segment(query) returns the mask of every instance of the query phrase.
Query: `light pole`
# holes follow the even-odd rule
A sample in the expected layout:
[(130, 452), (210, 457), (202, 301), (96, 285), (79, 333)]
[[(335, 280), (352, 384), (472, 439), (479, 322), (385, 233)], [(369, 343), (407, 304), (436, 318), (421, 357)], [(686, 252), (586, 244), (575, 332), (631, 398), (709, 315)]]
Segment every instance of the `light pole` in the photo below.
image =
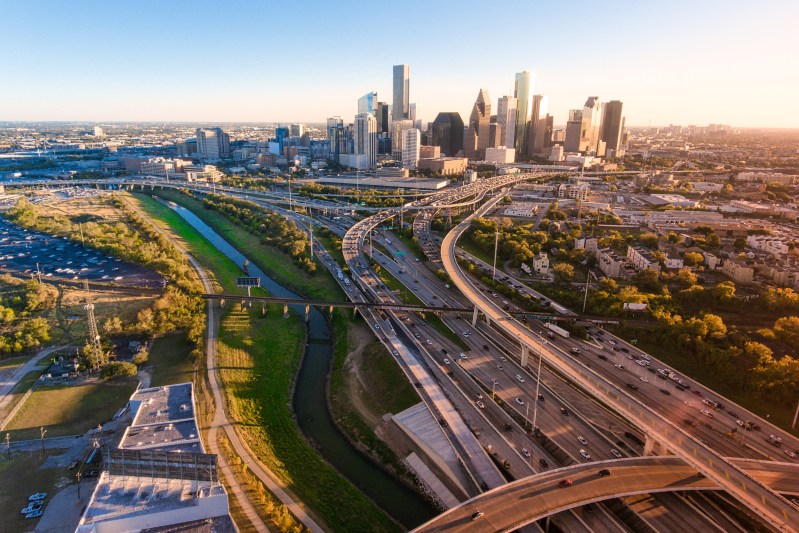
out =
[(44, 437), (47, 432), (47, 431), (43, 426), (41, 427), (40, 428), (40, 436), (41, 440), (42, 452), (43, 456), (45, 454)]
[(543, 358), (541, 353), (538, 353), (539, 357), (538, 366), (536, 377), (536, 388), (534, 401), (535, 403), (534, 408), (533, 423), (533, 427), (536, 428), (537, 418), (537, 412), (539, 393), (541, 377), (541, 373), (542, 361)]
[(495, 281), (496, 269), (497, 254), (498, 244), (499, 230), (497, 229), (495, 233), (495, 248), (494, 253), (493, 266), (492, 281)]
[(589, 285), (590, 278), (593, 273), (589, 270), (587, 270), (586, 278), (586, 282), (584, 290), (584, 300), (583, 304), (582, 313), (585, 313), (587, 302), (587, 296)]

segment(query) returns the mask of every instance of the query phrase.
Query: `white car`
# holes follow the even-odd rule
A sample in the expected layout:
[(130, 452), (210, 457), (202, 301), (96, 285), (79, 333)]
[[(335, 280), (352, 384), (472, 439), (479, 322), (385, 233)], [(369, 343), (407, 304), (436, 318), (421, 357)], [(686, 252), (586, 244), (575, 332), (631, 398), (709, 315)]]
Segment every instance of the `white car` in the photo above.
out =
[(521, 452), (525, 457), (530, 458), (530, 453), (526, 448), (522, 448)]
[(695, 405), (692, 402), (688, 401), (684, 401), (683, 403), (687, 406), (692, 408)]
[(450, 364), (450, 360), (448, 358), (444, 358), (443, 360), (444, 364), (448, 365)]
[(612, 455), (617, 458), (621, 458), (623, 457), (621, 453), (616, 449), (612, 449), (610, 450)]
[(649, 382), (648, 378), (646, 376), (642, 376), (639, 378), (641, 382), (647, 383)]
[(426, 342), (427, 345), (431, 345), (433, 344), (431, 340), (427, 339)]
[(460, 353), (459, 356), (461, 359), (467, 359), (467, 355), (466, 357), (465, 353)]
[(582, 436), (578, 436), (577, 439), (580, 443), (584, 445), (588, 445), (588, 441)]
[(585, 450), (584, 449), (580, 449), (579, 452), (585, 459), (590, 459), (591, 457), (589, 453)]
[(798, 456), (792, 451), (787, 449), (783, 451), (785, 451), (785, 454), (792, 458), (796, 458)]
[(483, 402), (478, 400), (477, 402), (476, 400), (476, 404), (480, 409), (484, 409), (485, 407), (484, 403)]
[(701, 410), (701, 414), (702, 414), (710, 418), (714, 418), (714, 414), (709, 411), (705, 410)]
[(517, 404), (522, 405), (526, 404), (525, 403), (524, 399), (519, 397), (518, 396), (515, 400)]
[(524, 383), (525, 381), (524, 377), (518, 374), (516, 376), (517, 381), (521, 383)]

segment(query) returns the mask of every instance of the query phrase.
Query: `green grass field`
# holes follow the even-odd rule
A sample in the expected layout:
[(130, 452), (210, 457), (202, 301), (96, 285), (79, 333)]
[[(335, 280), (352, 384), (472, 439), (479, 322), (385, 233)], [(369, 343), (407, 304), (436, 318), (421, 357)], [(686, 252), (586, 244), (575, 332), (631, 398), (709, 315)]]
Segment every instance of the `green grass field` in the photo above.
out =
[(47, 437), (77, 434), (81, 434), (112, 418), (115, 413), (126, 404), (136, 387), (137, 381), (127, 379), (76, 386), (63, 386), (43, 387), (35, 390), (8, 425), (6, 429), (10, 430), (13, 440), (24, 440), (40, 437), (39, 428), (43, 426), (47, 431)]
[(193, 381), (194, 366), (190, 354), (193, 347), (182, 332), (158, 337), (151, 345), (148, 363), (153, 366), (151, 386), (162, 386)]
[(3, 517), (2, 531), (9, 533), (31, 531), (39, 519), (26, 519), (19, 511), (27, 505), (28, 496), (36, 492), (48, 492), (48, 500), (54, 495), (67, 473), (66, 469), (56, 468), (40, 468), (50, 455), (59, 455), (62, 450), (48, 450), (45, 456), (38, 452), (23, 452), (13, 453), (11, 461), (0, 461), (0, 513)]

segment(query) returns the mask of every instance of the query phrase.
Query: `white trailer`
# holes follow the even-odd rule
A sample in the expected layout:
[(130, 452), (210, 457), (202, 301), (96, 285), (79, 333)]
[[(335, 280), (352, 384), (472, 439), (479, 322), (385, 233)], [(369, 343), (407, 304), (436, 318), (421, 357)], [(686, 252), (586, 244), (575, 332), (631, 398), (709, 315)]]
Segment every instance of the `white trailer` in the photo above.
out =
[(546, 322), (543, 326), (552, 332), (562, 337), (567, 338), (570, 336), (569, 332), (562, 328), (556, 325), (549, 322)]

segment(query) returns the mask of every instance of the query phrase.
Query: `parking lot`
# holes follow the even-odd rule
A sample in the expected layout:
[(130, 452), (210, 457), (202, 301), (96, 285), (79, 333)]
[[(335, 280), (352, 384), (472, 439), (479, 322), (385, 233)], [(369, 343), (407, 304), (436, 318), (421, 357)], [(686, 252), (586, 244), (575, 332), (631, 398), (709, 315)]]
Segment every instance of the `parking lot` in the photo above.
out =
[(40, 275), (42, 279), (53, 278), (76, 280), (87, 279), (92, 282), (111, 283), (121, 286), (155, 288), (162, 287), (166, 281), (160, 274), (137, 264), (129, 263), (92, 249), (84, 248), (78, 243), (74, 243), (64, 238), (26, 230), (0, 218), (0, 271), (26, 277)]

